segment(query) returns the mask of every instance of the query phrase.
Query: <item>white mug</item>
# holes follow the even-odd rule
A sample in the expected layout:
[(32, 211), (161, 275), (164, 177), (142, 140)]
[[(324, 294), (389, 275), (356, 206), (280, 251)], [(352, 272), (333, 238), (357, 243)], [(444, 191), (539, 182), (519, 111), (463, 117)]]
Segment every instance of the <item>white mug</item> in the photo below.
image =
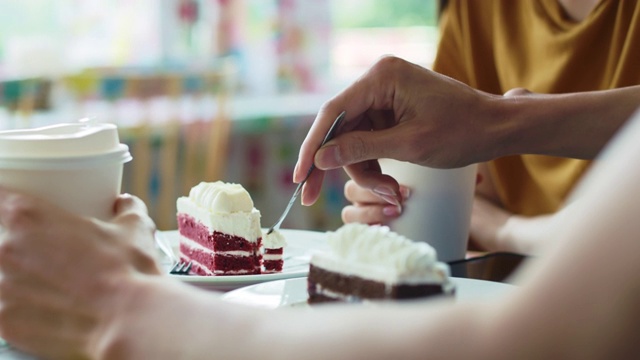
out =
[(392, 230), (414, 241), (425, 241), (435, 249), (439, 260), (446, 262), (465, 258), (468, 242), (470, 221), (477, 171), (477, 165), (470, 165), (462, 168), (446, 169), (434, 169), (410, 163), (381, 158), (380, 162), (383, 172), (395, 178), (400, 184), (411, 188), (411, 195), (404, 205), (401, 216), (389, 224)]

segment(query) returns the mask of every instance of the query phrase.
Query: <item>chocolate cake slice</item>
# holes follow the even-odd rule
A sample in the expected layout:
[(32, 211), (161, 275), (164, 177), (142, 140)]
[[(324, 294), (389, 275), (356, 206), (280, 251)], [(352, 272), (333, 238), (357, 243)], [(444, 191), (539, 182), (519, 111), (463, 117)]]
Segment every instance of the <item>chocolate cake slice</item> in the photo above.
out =
[(355, 302), (395, 299), (394, 300), (423, 298), (438, 295), (452, 295), (455, 287), (449, 278), (449, 269), (447, 264), (437, 261), (435, 250), (426, 243), (413, 241), (393, 232), (387, 226), (371, 226), (363, 224), (347, 224), (336, 231), (328, 233), (329, 252), (314, 254), (311, 260), (308, 282), (309, 304), (334, 301)]

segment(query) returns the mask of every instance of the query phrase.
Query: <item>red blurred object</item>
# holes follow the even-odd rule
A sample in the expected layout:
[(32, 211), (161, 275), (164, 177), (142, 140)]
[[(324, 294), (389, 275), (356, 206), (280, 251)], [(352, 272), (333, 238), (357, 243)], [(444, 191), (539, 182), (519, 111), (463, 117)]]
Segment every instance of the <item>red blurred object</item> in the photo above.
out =
[(178, 9), (179, 19), (183, 22), (187, 24), (193, 24), (198, 21), (199, 13), (199, 6), (197, 0), (181, 0), (179, 4)]

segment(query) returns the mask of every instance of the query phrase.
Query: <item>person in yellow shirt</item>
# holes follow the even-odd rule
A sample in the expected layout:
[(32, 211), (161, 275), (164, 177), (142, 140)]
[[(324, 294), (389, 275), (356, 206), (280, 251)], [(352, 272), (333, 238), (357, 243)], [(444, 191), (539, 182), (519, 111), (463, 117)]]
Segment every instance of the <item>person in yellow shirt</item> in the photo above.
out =
[[(489, 0), (485, 1), (446, 1), (441, 10), (441, 40), (433, 69), (475, 88), (492, 94), (519, 95), (527, 94), (522, 88), (541, 94), (556, 94), (611, 89), (640, 84), (640, 72), (637, 65), (640, 57), (640, 3), (635, 1), (610, 1), (528, 0), (524, 1)], [(479, 170), (482, 181), (478, 184), (471, 225), (471, 236), (476, 245), (485, 250), (505, 250), (530, 253), (533, 230), (563, 206), (566, 197), (591, 164), (588, 160), (534, 154), (509, 155), (481, 164)], [(388, 203), (352, 181), (345, 185), (345, 193), (353, 204), (343, 209), (344, 222), (386, 223), (401, 214), (401, 204)], [(411, 190), (401, 187), (402, 193), (408, 195)], [(576, 132), (583, 131), (577, 126)]]

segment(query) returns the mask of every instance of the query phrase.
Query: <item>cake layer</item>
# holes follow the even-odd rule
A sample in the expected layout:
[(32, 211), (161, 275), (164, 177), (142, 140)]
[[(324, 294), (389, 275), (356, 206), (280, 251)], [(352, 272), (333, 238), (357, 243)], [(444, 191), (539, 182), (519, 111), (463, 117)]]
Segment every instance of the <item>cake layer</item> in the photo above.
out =
[(283, 255), (283, 248), (279, 248), (273, 249), (265, 248), (264, 250), (264, 254), (267, 255), (273, 255), (273, 257), (277, 257), (278, 255), (281, 259)]
[(204, 247), (216, 251), (225, 251), (238, 250), (256, 252), (260, 249), (261, 238), (255, 239), (255, 241), (249, 241), (244, 238), (230, 234), (226, 234), (216, 230), (212, 232), (205, 226), (201, 223), (197, 222), (193, 217), (185, 214), (178, 214), (179, 232), (181, 236), (190, 239)]
[(245, 254), (237, 255), (233, 254), (212, 252), (201, 247), (192, 247), (187, 241), (181, 241), (180, 246), (180, 256), (183, 261), (189, 261), (196, 262), (199, 267), (204, 267), (211, 273), (216, 275), (255, 274), (260, 274), (260, 257), (257, 253), (247, 252)]
[(358, 301), (363, 298), (381, 299), (387, 297), (387, 285), (381, 282), (364, 279), (360, 277), (346, 275), (322, 269), (311, 264), (308, 277), (309, 288), (310, 294), (322, 294), (326, 296), (331, 293), (331, 297), (340, 298), (344, 301)]
[(284, 264), (283, 260), (269, 260), (263, 259), (263, 272), (266, 273), (270, 273), (281, 272), (283, 268), (283, 264)]
[[(237, 272), (233, 272), (222, 274), (214, 274), (208, 269), (197, 262), (198, 261), (190, 260), (192, 264), (189, 275), (211, 276), (222, 275), (252, 275), (254, 274), (243, 270)], [(183, 258), (182, 261), (186, 261), (186, 258)]]
[(263, 272), (268, 273), (282, 272), (284, 262), (283, 259), (283, 248), (270, 249), (266, 248), (265, 247), (263, 257)]
[(451, 293), (442, 284), (436, 283), (410, 284), (388, 284), (355, 276), (347, 275), (330, 271), (311, 265), (308, 277), (308, 290), (310, 303), (332, 301), (359, 302), (364, 299), (369, 300), (396, 299), (412, 299)]

